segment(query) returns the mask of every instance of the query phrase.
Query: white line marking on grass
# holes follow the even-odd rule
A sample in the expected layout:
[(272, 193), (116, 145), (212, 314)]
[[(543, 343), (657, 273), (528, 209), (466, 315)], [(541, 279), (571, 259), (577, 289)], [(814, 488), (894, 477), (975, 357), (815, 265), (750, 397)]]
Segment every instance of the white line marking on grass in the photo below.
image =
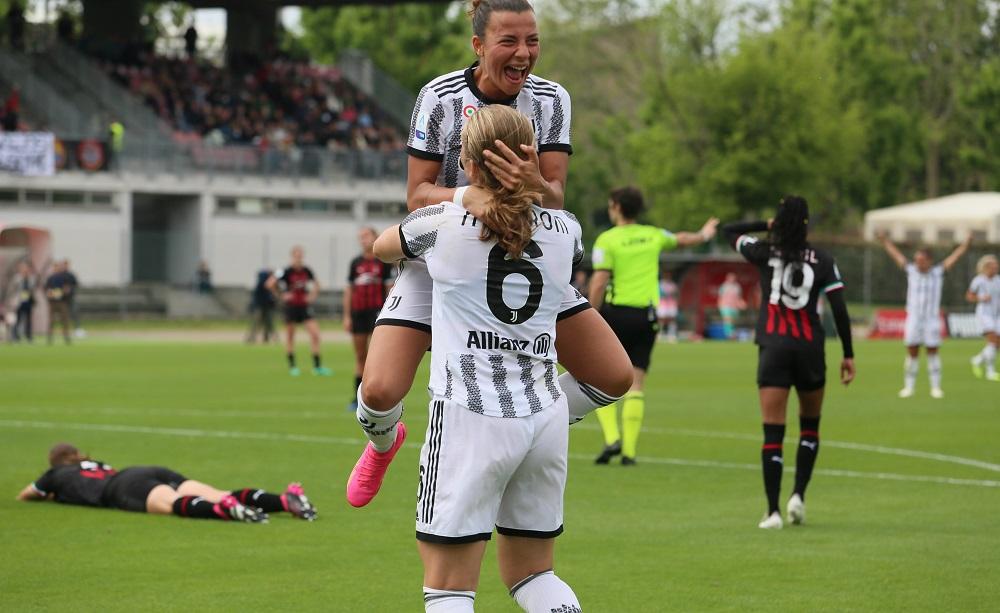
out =
[[(827, 447), (847, 449), (931, 460), (968, 466), (979, 468), (993, 472), (1000, 472), (1000, 465), (974, 459), (932, 452), (857, 443), (837, 441), (822, 439), (821, 444)], [(643, 433), (662, 434), (671, 434), (683, 436), (737, 440), (760, 441), (759, 436), (742, 433), (715, 431), (706, 431), (676, 428), (649, 428), (643, 427)], [(572, 428), (584, 428), (590, 430), (599, 430), (600, 426), (591, 424), (577, 424)]]
[[(86, 408), (79, 410), (97, 414), (156, 415), (194, 417), (268, 418), (283, 419), (325, 419), (350, 414), (335, 407), (327, 411), (266, 411), (178, 409)], [(940, 453), (823, 439), (821, 444), (827, 447), (846, 449), (930, 460), (973, 467), (1000, 473), (1000, 465), (979, 460)], [(643, 427), (643, 432), (650, 434), (663, 434), (716, 439), (759, 441), (760, 436), (743, 433), (672, 428)], [(17, 408), (3, 407), (0, 412), (56, 413), (66, 411), (47, 407)], [(588, 423), (581, 423), (573, 425), (572, 430), (585, 430), (600, 431), (599, 425)], [(421, 415), (410, 415), (406, 423), (423, 423), (427, 420)]]
[[(167, 428), (110, 424), (67, 423), (20, 420), (0, 420), (0, 427), (47, 429), (66, 429), (189, 437), (300, 442), (360, 446), (364, 443), (364, 439), (281, 433), (209, 430), (182, 428)], [(1000, 488), (1000, 481), (902, 474), (831, 469), (815, 469), (816, 474), (849, 478), (858, 478), (907, 482), (921, 482), (953, 485)], [(760, 465), (702, 460), (639, 456), (639, 460), (646, 464), (760, 471)], [(592, 457), (582, 454), (569, 454), (570, 459), (590, 462)], [(415, 448), (421, 445), (410, 442), (406, 447)], [(786, 472), (794, 472), (790, 467)]]

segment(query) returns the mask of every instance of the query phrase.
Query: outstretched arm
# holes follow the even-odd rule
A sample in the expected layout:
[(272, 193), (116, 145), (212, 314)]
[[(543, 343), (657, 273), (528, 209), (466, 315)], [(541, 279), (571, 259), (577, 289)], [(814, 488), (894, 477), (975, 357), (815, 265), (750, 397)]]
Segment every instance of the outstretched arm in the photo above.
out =
[(907, 261), (906, 257), (902, 254), (893, 242), (889, 238), (888, 234), (885, 232), (880, 232), (877, 237), (886, 251), (899, 268), (905, 268)]
[(967, 251), (972, 241), (972, 233), (970, 232), (965, 240), (948, 256), (942, 261), (942, 265), (945, 270), (949, 271)]
[(701, 244), (709, 241), (715, 237), (719, 221), (716, 217), (710, 217), (705, 223), (699, 231), (695, 233), (689, 232), (679, 232), (675, 234), (679, 246), (689, 246)]
[(721, 230), (726, 241), (735, 248), (737, 241), (741, 235), (749, 233), (762, 232), (768, 230), (770, 225), (770, 221), (750, 221), (746, 222), (736, 222), (728, 223), (722, 226)]

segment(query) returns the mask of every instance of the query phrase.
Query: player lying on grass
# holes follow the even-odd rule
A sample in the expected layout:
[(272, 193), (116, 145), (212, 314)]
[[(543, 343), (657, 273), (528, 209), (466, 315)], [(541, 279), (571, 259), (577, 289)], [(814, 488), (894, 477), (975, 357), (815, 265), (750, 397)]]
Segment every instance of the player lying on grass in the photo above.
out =
[[(466, 188), (458, 188), (452, 200), (417, 211), (379, 237), (374, 252), (385, 261), (424, 256), (433, 285), (430, 419), (420, 459), (416, 535), (424, 569), (424, 598), (426, 612), (472, 612), (487, 541), (498, 531), (497, 553), (501, 577), (518, 604), (527, 612), (580, 611), (574, 591), (553, 573), (554, 541), (563, 529), (563, 499), (567, 473), (568, 407), (557, 376), (554, 334), (566, 283), (583, 254), (580, 225), (570, 214), (538, 208), (539, 191), (523, 188), (505, 189), (485, 163), (485, 150), (496, 151), (499, 141), (515, 152), (536, 143), (530, 119), (505, 105), (491, 105), (474, 112), (461, 132), (461, 160), (472, 185), (487, 189), (491, 196), (481, 216), (473, 217), (461, 204)], [(391, 415), (370, 415), (362, 422), (370, 442), (352, 474), (348, 487), (349, 501), (364, 482), (359, 475), (384, 474), (384, 456), (395, 453), (405, 437), (399, 410)], [(381, 458), (372, 445), (390, 449)]]
[(185, 477), (167, 468), (159, 466), (128, 467), (119, 471), (100, 461), (93, 460), (68, 443), (58, 443), (49, 452), (50, 469), (19, 493), (18, 500), (27, 501), (53, 500), (60, 503), (113, 508), (131, 511), (195, 518), (232, 520), (253, 523), (267, 522), (269, 512), (288, 512), (296, 517), (310, 521), (316, 518), (316, 510), (305, 495), (300, 483), (291, 483), (283, 494), (269, 493), (259, 489), (243, 489), (227, 492)]
[[(790, 387), (795, 386), (800, 406), (800, 437), (796, 459), (795, 487), (787, 505), (789, 519), (794, 524), (804, 523), (806, 491), (819, 450), (819, 426), (826, 380), (824, 331), (817, 307), (821, 293), (829, 301), (844, 354), (839, 369), (841, 382), (847, 386), (855, 377), (850, 321), (842, 290), (844, 286), (833, 256), (808, 244), (809, 213), (806, 199), (796, 196), (786, 196), (780, 202), (774, 220), (726, 224), (721, 230), (732, 246), (759, 270), (762, 300), (755, 336), (759, 347), (757, 379), (764, 435), (761, 457), (768, 512), (758, 526), (765, 529), (780, 529), (783, 524), (778, 506), (783, 468), (783, 444)], [(767, 240), (759, 240), (748, 233), (770, 231)]]
[(972, 358), (971, 363), (974, 376), (981, 378), (985, 375), (989, 381), (1000, 381), (1000, 377), (994, 368), (998, 345), (1000, 347), (1000, 273), (997, 256), (987, 255), (981, 257), (977, 263), (977, 275), (972, 281), (966, 295), (968, 301), (976, 304), (976, 319), (987, 343), (981, 352)]
[(886, 251), (899, 268), (905, 271), (907, 276), (906, 315), (904, 334), (904, 342), (907, 352), (904, 364), (904, 387), (897, 393), (900, 398), (912, 398), (919, 369), (919, 351), (921, 346), (925, 347), (930, 385), (930, 396), (935, 399), (943, 399), (944, 393), (941, 387), (942, 365), (939, 350), (942, 338), (941, 303), (944, 274), (951, 270), (968, 249), (972, 238), (972, 234), (939, 264), (935, 264), (930, 250), (924, 247), (916, 249), (912, 262), (907, 259), (884, 232), (877, 236)]

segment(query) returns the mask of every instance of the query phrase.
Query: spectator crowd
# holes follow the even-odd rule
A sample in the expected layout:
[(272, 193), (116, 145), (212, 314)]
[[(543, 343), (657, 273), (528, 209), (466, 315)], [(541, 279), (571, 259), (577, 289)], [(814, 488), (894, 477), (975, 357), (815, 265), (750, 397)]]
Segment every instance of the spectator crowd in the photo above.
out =
[(281, 59), (257, 63), (244, 69), (219, 67), (198, 58), (171, 58), (141, 53), (128, 60), (104, 61), (103, 66), (109, 75), (141, 99), (160, 117), (184, 137), (200, 138), (208, 144), (252, 145), (282, 150), (297, 146), (320, 146), (335, 150), (370, 150), (388, 152), (403, 150), (404, 144), (401, 134), (363, 93), (353, 88), (335, 67), (321, 66)]

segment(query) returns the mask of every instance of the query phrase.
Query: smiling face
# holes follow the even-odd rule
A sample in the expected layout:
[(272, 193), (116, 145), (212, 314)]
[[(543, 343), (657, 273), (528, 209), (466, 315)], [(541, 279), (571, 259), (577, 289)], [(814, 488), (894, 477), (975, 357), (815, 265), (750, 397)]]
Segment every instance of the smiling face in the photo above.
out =
[(538, 59), (540, 48), (538, 31), (534, 13), (529, 10), (520, 12), (496, 11), (490, 15), (484, 36), (474, 35), (472, 41), (473, 48), (480, 59), (480, 65), (476, 72), (477, 87), (488, 97), (498, 99), (515, 97), (521, 90)]

